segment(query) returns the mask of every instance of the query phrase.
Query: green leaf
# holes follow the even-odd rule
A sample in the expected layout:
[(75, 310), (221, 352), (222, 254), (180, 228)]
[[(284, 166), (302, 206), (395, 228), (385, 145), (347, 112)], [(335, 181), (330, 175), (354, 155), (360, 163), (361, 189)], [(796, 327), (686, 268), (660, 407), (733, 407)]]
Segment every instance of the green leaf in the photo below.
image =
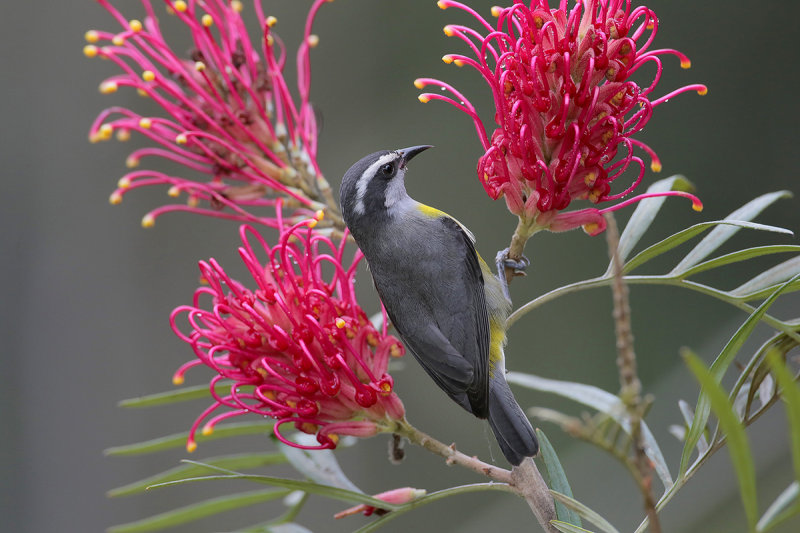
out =
[(116, 526), (109, 528), (109, 533), (135, 533), (160, 530), (193, 521), (224, 512), (272, 500), (286, 496), (291, 491), (270, 489), (241, 493), (210, 499), (134, 522)]
[[(548, 475), (551, 489), (557, 491), (570, 497), (573, 497), (571, 489), (564, 470), (554, 449), (543, 431), (537, 428), (536, 433), (540, 446), (541, 455)], [(582, 526), (579, 515), (559, 502), (555, 502), (556, 516), (560, 520), (576, 526)]]
[[(635, 246), (649, 227), (667, 198), (666, 196), (643, 199), (638, 204), (627, 223), (619, 239), (618, 252), (621, 261), (625, 261)], [(693, 190), (691, 183), (682, 176), (676, 175), (653, 183), (647, 190), (647, 194), (664, 192), (676, 190), (689, 192)], [(610, 263), (604, 277), (611, 276), (613, 264)]]
[[(137, 443), (109, 448), (103, 452), (107, 455), (112, 456), (145, 454), (170, 449), (185, 447), (190, 432), (182, 432)], [(214, 427), (214, 432), (210, 435), (197, 434), (196, 441), (200, 443), (211, 440), (243, 435), (249, 435), (264, 434), (271, 431), (274, 424), (270, 422), (255, 422), (220, 424)]]
[(740, 297), (772, 287), (785, 281), (793, 277), (800, 272), (800, 255), (777, 265), (761, 273), (733, 290), (729, 291), (730, 295)]
[[(719, 383), (731, 363), (741, 347), (769, 308), (794, 280), (790, 280), (771, 294), (747, 319), (732, 337), (712, 364), (710, 370), (715, 383)], [(704, 386), (702, 386), (695, 411), (693, 422), (688, 432), (682, 453), (679, 473), (680, 477), (686, 472), (692, 452), (701, 435), (705, 430), (710, 411), (710, 402)]]
[[(623, 273), (627, 274), (644, 263), (674, 248), (701, 233), (716, 226), (731, 226), (737, 229), (744, 228), (763, 231), (768, 231), (792, 235), (792, 232), (782, 228), (744, 221), (726, 220), (718, 220), (697, 224), (676, 233), (657, 243), (652, 245), (635, 256), (623, 266)], [(696, 263), (691, 263), (680, 268), (676, 267), (669, 275), (673, 275), (694, 265)], [(701, 261), (704, 256), (696, 261)], [(684, 263), (681, 261), (680, 266)]]
[(783, 359), (774, 350), (766, 354), (767, 361), (777, 382), (781, 389), (781, 396), (784, 401), (789, 424), (792, 444), (792, 454), (795, 472), (795, 480), (800, 482), (800, 388), (795, 381), (794, 377), (785, 364)]
[[(739, 301), (746, 302), (760, 300), (769, 296), (776, 290), (783, 286), (780, 284), (776, 284), (758, 291), (741, 295), (736, 297)], [(787, 286), (781, 291), (784, 293), (791, 293), (800, 290), (800, 280), (796, 280), (786, 285)], [(731, 293), (723, 293), (727, 295), (731, 295)]]
[[(740, 227), (734, 226), (719, 226), (712, 231), (687, 254), (673, 270), (671, 274), (677, 273), (688, 269), (704, 259), (739, 231)], [(724, 221), (751, 221), (767, 207), (779, 199), (792, 197), (790, 191), (777, 191), (779, 192), (768, 193), (752, 200), (726, 217)], [(782, 232), (792, 234), (787, 230), (782, 230)]]
[(555, 520), (551, 520), (550, 524), (558, 530), (564, 533), (594, 533), (590, 531), (563, 521)]
[[(592, 408), (609, 416), (615, 420), (626, 433), (630, 434), (630, 425), (625, 413), (624, 405), (618, 397), (606, 391), (590, 385), (544, 378), (530, 374), (515, 372), (508, 372), (506, 376), (508, 382), (539, 391), (552, 393), (572, 400)], [(665, 489), (669, 488), (673, 483), (668, 467), (658, 444), (648, 426), (642, 421), (641, 429), (645, 452), (654, 465), (654, 469), (664, 485)]]
[(579, 514), (582, 518), (595, 525), (603, 533), (619, 533), (617, 529), (612, 526), (607, 520), (597, 513), (583, 504), (572, 498), (551, 489), (551, 493), (556, 501), (559, 501)]
[[(685, 422), (687, 430), (691, 427), (695, 414), (689, 404), (683, 400), (679, 400), (679, 409)], [(705, 434), (702, 432), (698, 441), (697, 446), (698, 454), (702, 455), (709, 447)], [(684, 435), (684, 440), (686, 439), (686, 435)]]
[[(207, 473), (209, 469), (204, 466), (187, 463), (135, 482), (112, 490), (106, 494), (110, 497), (117, 497), (130, 495), (143, 492), (150, 486), (170, 481), (198, 476)], [(286, 457), (280, 453), (257, 453), (255, 454), (241, 454), (213, 457), (204, 460), (205, 464), (231, 470), (246, 470), (275, 464), (286, 463)]]
[[(332, 450), (306, 450), (294, 447), (281, 443), (279, 447), (286, 458), (299, 473), (311, 480), (319, 483), (356, 492), (362, 492), (343, 472)], [(306, 438), (316, 443), (315, 437), (311, 435), (298, 434), (292, 439), (301, 444), (306, 444)]]
[[(270, 485), (319, 495), (342, 501), (354, 503), (361, 503), (389, 510), (396, 510), (402, 506), (391, 504), (361, 493), (338, 488), (312, 482), (257, 475), (248, 475), (236, 473), (231, 474), (204, 476), (173, 481), (152, 485), (151, 489), (196, 482), (224, 480), (241, 480)], [(203, 463), (192, 461), (185, 461), (196, 465), (207, 466), (216, 470), (221, 469)]]
[[(700, 263), (678, 274), (680, 278), (687, 278), (695, 274), (723, 266), (757, 257), (779, 253), (800, 252), (800, 246), (792, 245), (773, 245), (767, 246), (755, 247), (741, 250), (715, 258), (711, 260)], [(781, 279), (776, 281), (772, 281), (767, 285), (773, 285), (776, 283), (785, 281), (791, 274)], [(798, 260), (795, 269), (795, 273), (800, 270), (800, 256), (793, 259)]]
[(467, 493), (491, 490), (510, 492), (515, 492), (509, 485), (502, 483), (479, 483), (454, 487), (434, 492), (403, 505), (398, 509), (384, 515), (370, 523), (358, 529), (353, 533), (370, 533), (380, 528), (390, 521), (414, 509), (448, 497)]
[(784, 490), (768, 508), (756, 525), (756, 531), (760, 533), (766, 532), (775, 527), (784, 521), (800, 512), (800, 483), (794, 481)]
[[(139, 397), (121, 400), (117, 406), (128, 408), (139, 408), (157, 406), (186, 401), (211, 397), (208, 385), (199, 385), (195, 386), (189, 386)], [(222, 382), (215, 386), (215, 392), (224, 394), (230, 388), (232, 382)]]
[(758, 517), (755, 468), (744, 427), (735, 413), (726, 393), (719, 384), (716, 376), (703, 363), (696, 355), (687, 350), (682, 354), (690, 369), (705, 390), (711, 406), (719, 421), (720, 426), (727, 437), (727, 444), (738, 480), (742, 500), (750, 531), (754, 531)]

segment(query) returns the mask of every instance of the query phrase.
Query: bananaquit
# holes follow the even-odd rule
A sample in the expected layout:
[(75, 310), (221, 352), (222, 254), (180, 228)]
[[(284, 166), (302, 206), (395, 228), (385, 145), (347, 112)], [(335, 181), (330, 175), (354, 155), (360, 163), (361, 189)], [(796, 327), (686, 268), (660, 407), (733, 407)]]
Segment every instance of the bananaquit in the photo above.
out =
[(393, 151), (381, 151), (368, 155), (353, 165), (344, 175), (340, 193), (340, 200), (344, 221), (366, 259), (379, 295), (393, 324), (406, 346), (438, 386), (459, 405), (479, 418), (487, 418), (504, 456), (515, 466), (538, 452), (538, 444), (530, 423), (515, 399), (505, 379), (504, 356), (506, 321), (511, 305), (503, 270), (506, 265), (519, 269), (527, 265), (508, 260), (504, 251), (497, 255), (498, 276), (494, 275), (475, 249), (475, 239), (468, 229), (443, 212), (413, 200), (406, 192), (404, 182), (408, 161), (431, 146), (417, 146)]

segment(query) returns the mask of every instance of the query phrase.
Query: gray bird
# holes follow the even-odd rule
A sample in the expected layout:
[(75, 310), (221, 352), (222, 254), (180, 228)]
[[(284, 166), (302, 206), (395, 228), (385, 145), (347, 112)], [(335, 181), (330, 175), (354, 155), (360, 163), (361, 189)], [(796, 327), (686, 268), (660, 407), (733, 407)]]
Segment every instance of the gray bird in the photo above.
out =
[(366, 259), (377, 290), (392, 323), (408, 349), (440, 388), (459, 405), (479, 418), (487, 418), (503, 454), (515, 466), (538, 452), (538, 444), (530, 423), (514, 398), (505, 378), (503, 347), (505, 343), (506, 322), (511, 306), (503, 270), (505, 265), (522, 268), (527, 265), (508, 260), (503, 252), (497, 255), (498, 276), (494, 275), (475, 249), (472, 233), (454, 218), (439, 210), (415, 201), (406, 192), (404, 178), (409, 160), (431, 146), (417, 146), (399, 150), (374, 152), (355, 163), (344, 175), (340, 193), (340, 201), (344, 221)]

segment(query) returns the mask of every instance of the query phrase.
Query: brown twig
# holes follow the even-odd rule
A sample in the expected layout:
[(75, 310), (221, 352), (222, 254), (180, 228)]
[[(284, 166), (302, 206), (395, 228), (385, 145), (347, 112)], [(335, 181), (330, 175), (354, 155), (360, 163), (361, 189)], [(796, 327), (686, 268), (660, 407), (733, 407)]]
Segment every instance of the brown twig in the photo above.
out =
[(634, 463), (638, 471), (637, 483), (643, 496), (646, 513), (653, 533), (660, 533), (661, 529), (657, 514), (656, 505), (651, 491), (653, 467), (646, 454), (641, 429), (642, 417), (646, 406), (641, 394), (641, 383), (638, 376), (636, 358), (633, 346), (633, 340), (628, 289), (623, 276), (622, 263), (618, 254), (619, 234), (615, 219), (611, 213), (606, 213), (605, 218), (607, 223), (606, 236), (614, 279), (611, 286), (612, 290), (614, 307), (613, 315), (615, 323), (617, 362), (620, 378), (620, 396), (628, 413), (631, 429), (631, 440), (634, 450)]

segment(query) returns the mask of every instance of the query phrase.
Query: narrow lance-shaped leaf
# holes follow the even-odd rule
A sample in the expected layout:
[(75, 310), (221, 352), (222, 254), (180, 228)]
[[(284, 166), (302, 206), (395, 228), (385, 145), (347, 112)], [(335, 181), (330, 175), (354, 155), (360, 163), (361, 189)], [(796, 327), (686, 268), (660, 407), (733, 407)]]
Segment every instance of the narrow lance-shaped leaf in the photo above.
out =
[[(693, 266), (701, 261), (734, 235), (740, 228), (736, 226), (719, 226), (712, 231), (687, 254), (670, 274), (676, 274)], [(726, 217), (725, 221), (751, 221), (767, 207), (779, 199), (791, 197), (791, 193), (787, 191), (778, 191), (765, 194), (749, 202)]]
[[(563, 467), (554, 449), (543, 431), (536, 429), (536, 433), (540, 446), (541, 456), (545, 465), (549, 480), (551, 489), (573, 498), (573, 495)], [(580, 516), (575, 512), (565, 506), (560, 502), (555, 502), (556, 511), (556, 515), (560, 521), (566, 522), (575, 526), (582, 526)]]
[(800, 482), (800, 388), (795, 381), (794, 377), (785, 364), (782, 358), (774, 350), (766, 354), (766, 358), (779, 385), (781, 390), (781, 395), (784, 401), (789, 424), (789, 428), (792, 442), (792, 455), (795, 472), (795, 477), (796, 481)]
[[(146, 478), (112, 490), (108, 492), (108, 497), (120, 497), (143, 492), (152, 485), (185, 478), (194, 477), (208, 473), (209, 467), (187, 463)], [(246, 470), (263, 466), (285, 463), (286, 459), (282, 453), (257, 453), (255, 454), (240, 454), (207, 458), (203, 461), (209, 465), (231, 470)]]
[[(744, 249), (709, 260), (698, 264), (680, 273), (679, 278), (687, 278), (698, 273), (731, 264), (758, 257), (780, 253), (800, 252), (800, 246), (792, 245), (772, 245)], [(771, 282), (770, 285), (784, 281), (792, 276), (790, 275), (778, 281)], [(797, 271), (800, 271), (800, 263), (798, 263)], [(794, 259), (800, 259), (800, 255), (798, 257)]]
[[(633, 249), (650, 226), (666, 200), (667, 196), (657, 196), (640, 201), (627, 223), (620, 237), (618, 247), (618, 255), (621, 261), (625, 261)], [(693, 188), (690, 182), (682, 176), (676, 175), (653, 183), (647, 190), (647, 194), (660, 193), (675, 190), (690, 192)], [(604, 277), (611, 275), (613, 265), (610, 263)]]
[[(280, 443), (279, 447), (281, 451), (296, 470), (309, 479), (316, 482), (356, 492), (362, 492), (345, 474), (342, 470), (333, 451), (329, 450), (305, 450)], [(293, 437), (294, 441), (301, 444), (317, 442), (313, 435), (299, 434)]]
[[(695, 414), (689, 404), (683, 400), (679, 400), (679, 409), (685, 422), (687, 430), (691, 427)], [(698, 453), (702, 455), (709, 447), (705, 434), (702, 432), (698, 440), (697, 447)], [(686, 437), (684, 434), (684, 441)]]
[[(719, 226), (730, 226), (738, 229), (744, 228), (762, 231), (767, 231), (791, 235), (793, 233), (787, 229), (745, 221), (725, 220), (718, 220), (697, 224), (676, 233), (659, 242), (652, 245), (639, 253), (635, 256), (623, 266), (623, 273), (627, 274), (636, 268), (658, 256), (674, 248), (701, 233), (709, 229)], [(682, 271), (675, 268), (669, 275), (676, 275)]]
[[(130, 408), (139, 408), (156, 406), (211, 397), (209, 386), (205, 384), (201, 385), (183, 387), (168, 391), (122, 400), (117, 404), (121, 407)], [(215, 393), (220, 394), (231, 388), (231, 382), (219, 382), (215, 387)]]
[(777, 265), (763, 272), (729, 292), (733, 296), (741, 297), (784, 282), (800, 273), (800, 255)]
[(769, 507), (758, 522), (755, 529), (759, 533), (764, 533), (775, 527), (784, 521), (800, 512), (800, 482), (794, 481), (783, 491)]
[[(622, 427), (624, 431), (630, 434), (630, 425), (625, 415), (624, 405), (618, 397), (606, 391), (590, 385), (544, 378), (534, 375), (517, 372), (509, 372), (506, 377), (509, 382), (535, 390), (552, 393), (572, 400), (597, 410), (611, 417)], [(641, 428), (646, 454), (653, 463), (656, 472), (666, 489), (672, 486), (673, 482), (663, 455), (658, 444), (648, 426), (642, 421)]]
[[(185, 447), (189, 432), (181, 432), (137, 443), (108, 448), (104, 452), (108, 456), (127, 455), (134, 455), (145, 454), (170, 449)], [(214, 427), (214, 432), (209, 435), (198, 435), (196, 439), (198, 443), (206, 441), (244, 435), (265, 434), (272, 431), (273, 423), (259, 421), (255, 422), (220, 424)]]
[(744, 427), (736, 415), (726, 393), (719, 384), (715, 377), (697, 356), (687, 350), (683, 355), (690, 369), (707, 393), (711, 406), (718, 419), (719, 423), (727, 438), (727, 444), (737, 477), (739, 483), (740, 493), (750, 531), (754, 531), (758, 517), (755, 471), (755, 467)]
[(582, 518), (596, 526), (603, 533), (619, 533), (617, 529), (613, 526), (604, 518), (596, 512), (580, 502), (556, 491), (550, 490), (551, 493), (556, 501), (563, 503), (564, 505), (578, 513)]
[(224, 512), (272, 500), (286, 496), (291, 491), (270, 489), (241, 493), (210, 499), (163, 513), (137, 521), (109, 528), (109, 533), (136, 533), (160, 530), (186, 523)]
[(559, 531), (563, 533), (594, 533), (589, 530), (573, 525), (569, 523), (557, 520), (553, 520), (549, 523)]
[[(752, 313), (732, 337), (711, 365), (710, 372), (716, 383), (718, 384), (741, 347), (769, 308), (794, 280), (791, 280), (777, 290)], [(705, 429), (710, 411), (710, 402), (705, 387), (702, 386), (695, 411), (695, 417), (687, 435), (682, 454), (679, 472), (681, 476), (687, 471), (692, 451)]]

